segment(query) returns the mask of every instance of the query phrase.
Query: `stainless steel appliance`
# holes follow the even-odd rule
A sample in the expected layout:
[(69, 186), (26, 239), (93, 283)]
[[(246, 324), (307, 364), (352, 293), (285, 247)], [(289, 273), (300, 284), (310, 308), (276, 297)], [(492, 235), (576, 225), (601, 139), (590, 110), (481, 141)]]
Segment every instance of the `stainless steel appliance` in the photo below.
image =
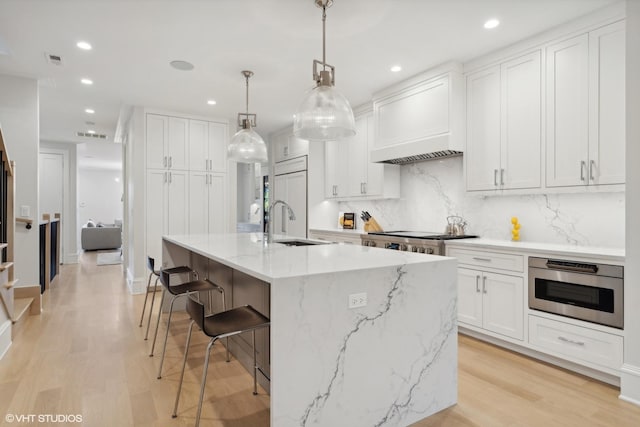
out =
[(623, 329), (623, 298), (624, 270), (623, 266), (579, 262), (564, 260), (529, 257), (529, 275), (528, 294), (529, 308)]
[(420, 253), (439, 255), (444, 255), (445, 251), (444, 242), (446, 240), (466, 238), (474, 238), (478, 236), (464, 235), (453, 235), (430, 232), (394, 231), (388, 232), (370, 232), (361, 236), (362, 245), (365, 246), (375, 247)]

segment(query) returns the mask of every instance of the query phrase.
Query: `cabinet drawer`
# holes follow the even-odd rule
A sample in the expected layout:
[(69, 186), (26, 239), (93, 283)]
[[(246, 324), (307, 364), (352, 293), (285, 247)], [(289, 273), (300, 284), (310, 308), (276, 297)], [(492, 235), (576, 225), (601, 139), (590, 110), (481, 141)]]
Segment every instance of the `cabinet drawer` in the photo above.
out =
[(619, 370), (623, 362), (623, 337), (591, 329), (529, 315), (529, 342), (533, 345), (547, 350), (554, 355), (565, 356), (582, 361), (589, 362), (609, 368)]
[(486, 268), (492, 268), (517, 272), (524, 272), (524, 258), (522, 255), (508, 254), (502, 253), (452, 248), (448, 250), (448, 256), (457, 258), (460, 264), (463, 264)]

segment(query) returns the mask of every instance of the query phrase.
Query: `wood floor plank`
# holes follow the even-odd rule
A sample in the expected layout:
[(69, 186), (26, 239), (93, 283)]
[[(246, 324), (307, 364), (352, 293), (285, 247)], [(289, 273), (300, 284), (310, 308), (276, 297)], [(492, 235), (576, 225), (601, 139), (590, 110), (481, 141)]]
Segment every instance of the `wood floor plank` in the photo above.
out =
[[(188, 325), (188, 317), (183, 313), (177, 313), (171, 326), (162, 380), (156, 380), (161, 348), (153, 358), (148, 357), (151, 341), (143, 341), (145, 328), (137, 327), (145, 295), (130, 296), (124, 279), (121, 265), (95, 266), (96, 253), (83, 253), (79, 265), (62, 265), (57, 285), (43, 294), (43, 314), (36, 316), (28, 316), (7, 354), (0, 362), (0, 412), (15, 414), (45, 413), (83, 416), (83, 427), (128, 426), (184, 427), (193, 425), (195, 416), (207, 338), (194, 329), (177, 420), (171, 418)], [(418, 427), (640, 427), (640, 408), (619, 400), (616, 388), (465, 336), (459, 336), (459, 404), (414, 425)], [(259, 396), (252, 396), (252, 377), (235, 361), (225, 363), (223, 346), (216, 344), (212, 353), (201, 425), (209, 427), (268, 427), (270, 397), (261, 389)], [(158, 336), (161, 345), (164, 329), (162, 325)], [(16, 425), (1, 420), (0, 426)], [(58, 423), (38, 425), (63, 425)]]

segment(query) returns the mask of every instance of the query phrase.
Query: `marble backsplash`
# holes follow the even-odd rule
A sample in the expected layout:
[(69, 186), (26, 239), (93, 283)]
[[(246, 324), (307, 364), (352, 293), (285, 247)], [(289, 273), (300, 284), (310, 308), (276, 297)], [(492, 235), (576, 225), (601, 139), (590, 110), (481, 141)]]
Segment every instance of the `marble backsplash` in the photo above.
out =
[[(463, 177), (463, 159), (458, 157), (447, 159), (415, 163), (401, 167), (401, 198), (388, 200), (352, 201), (339, 203), (339, 211), (360, 213), (363, 209), (373, 215), (385, 230), (412, 230), (444, 232), (448, 215), (460, 215), (468, 222), (467, 234), (475, 234), (482, 237), (507, 240), (511, 238), (511, 217), (516, 216), (521, 224), (521, 240), (525, 241), (619, 248), (625, 247), (625, 196), (624, 192), (606, 193), (590, 193), (480, 196), (466, 193)], [(357, 221), (358, 229), (363, 227), (362, 221)]]

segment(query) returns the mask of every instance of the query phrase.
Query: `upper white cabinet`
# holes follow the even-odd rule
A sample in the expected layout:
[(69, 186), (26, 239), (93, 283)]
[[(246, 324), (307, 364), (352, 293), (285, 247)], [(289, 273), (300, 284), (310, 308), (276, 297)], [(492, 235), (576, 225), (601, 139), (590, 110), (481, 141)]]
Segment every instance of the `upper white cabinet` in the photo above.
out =
[(467, 130), (466, 171), (467, 191), (540, 188), (541, 184), (541, 68), (540, 51), (535, 51), (467, 76)]
[(189, 146), (190, 160), (189, 162), (190, 170), (213, 172), (226, 172), (226, 167), (227, 128), (226, 124), (220, 123), (197, 120), (189, 120)]
[(307, 155), (309, 150), (308, 147), (309, 142), (306, 140), (298, 138), (293, 135), (293, 128), (288, 128), (271, 135), (272, 155), (274, 162), (279, 162), (304, 155)]
[(546, 183), (547, 187), (581, 186), (624, 183), (625, 105), (625, 31), (624, 22), (620, 21), (579, 36), (547, 46), (547, 103)]
[(371, 160), (375, 162), (394, 161), (403, 161), (404, 159), (444, 150), (462, 150), (462, 142), (463, 98), (460, 64), (450, 63), (433, 69), (374, 94), (373, 104), (374, 116), (374, 134)]
[(164, 169), (162, 168), (183, 170), (188, 169), (188, 120), (180, 118), (163, 116), (154, 114), (147, 114), (146, 127), (147, 143), (146, 148), (147, 168), (153, 168)]
[(398, 198), (400, 193), (399, 166), (370, 162), (370, 152), (374, 145), (374, 140), (373, 136), (374, 128), (373, 114), (369, 111), (356, 116), (356, 136), (342, 140), (325, 142), (325, 198), (370, 198)]

